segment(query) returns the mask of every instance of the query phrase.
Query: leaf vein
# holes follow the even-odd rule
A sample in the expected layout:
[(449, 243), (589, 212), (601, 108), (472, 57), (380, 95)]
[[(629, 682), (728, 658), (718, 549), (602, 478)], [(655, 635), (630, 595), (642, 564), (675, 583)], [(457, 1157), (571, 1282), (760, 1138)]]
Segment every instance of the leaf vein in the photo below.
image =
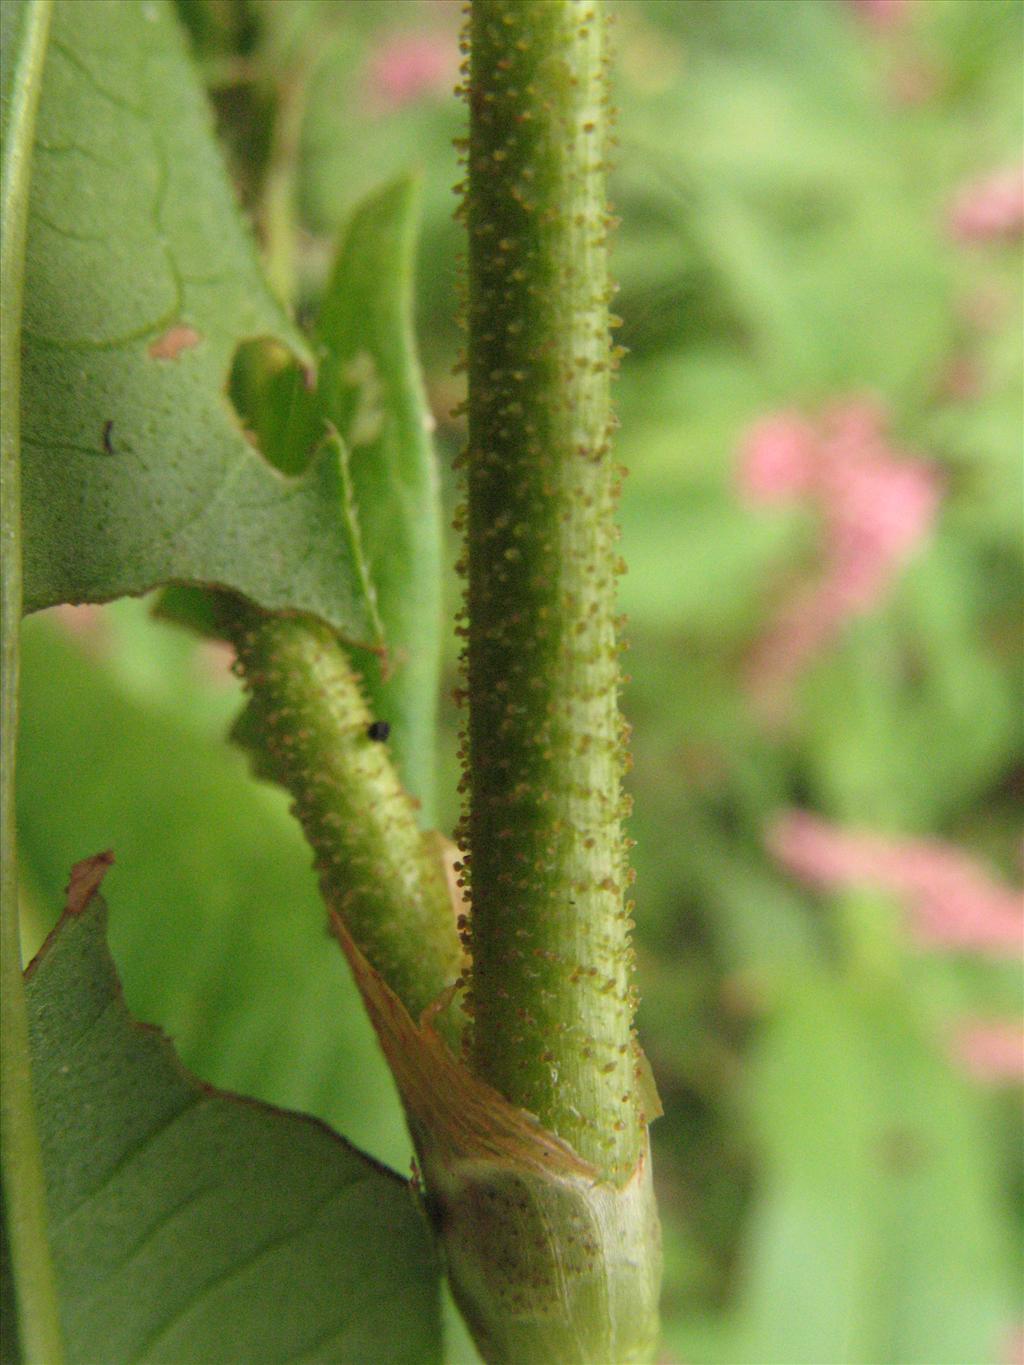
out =
[(43, 225), (58, 236), (71, 241), (88, 243), (103, 242), (109, 239), (106, 234), (87, 233), (78, 232), (71, 228), (53, 221), (37, 207), (33, 206), (30, 210), (30, 218), (34, 221)]
[(81, 74), (94, 91), (114, 106), (125, 110), (141, 121), (147, 123), (146, 110), (134, 105), (118, 92), (113, 92), (105, 87), (81, 56), (59, 38), (55, 37), (51, 41), (51, 49), (59, 53), (75, 71)]
[(247, 1272), (262, 1259), (291, 1242), (300, 1238), (316, 1220), (320, 1219), (332, 1205), (350, 1192), (353, 1187), (371, 1178), (370, 1172), (363, 1172), (342, 1183), (326, 1200), (305, 1211), (303, 1217), (290, 1229), (266, 1242), (241, 1261), (228, 1267), (198, 1288), (194, 1294), (182, 1304), (178, 1305), (172, 1312), (135, 1351), (135, 1360), (144, 1362), (178, 1324), (204, 1300), (235, 1278)]

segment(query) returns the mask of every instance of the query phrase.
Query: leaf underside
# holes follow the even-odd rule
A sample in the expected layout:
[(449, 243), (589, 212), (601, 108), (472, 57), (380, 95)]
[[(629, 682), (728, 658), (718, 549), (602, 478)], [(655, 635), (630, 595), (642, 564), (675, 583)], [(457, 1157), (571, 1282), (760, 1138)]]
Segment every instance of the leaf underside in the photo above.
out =
[(299, 478), (281, 475), (247, 439), (225, 393), (234, 353), (247, 338), (274, 336), (305, 364), (311, 359), (302, 338), (270, 295), (235, 206), (205, 104), (167, 0), (78, 0), (57, 6), (40, 110), (30, 211), (24, 353), (25, 606), (29, 611), (64, 601), (99, 601), (142, 592), (164, 580), (233, 587), (267, 608), (304, 610), (320, 616), (351, 641), (377, 643), (354, 565), (336, 457), (325, 448)]
[(427, 1228), (401, 1179), (374, 1163), (315, 1121), (207, 1088), (180, 1067), (170, 1042), (156, 1030), (131, 1020), (106, 943), (106, 908), (96, 895), (78, 915), (66, 913), (27, 973), (30, 1026), (53, 1243), (70, 1361), (283, 1362), (429, 1362), (440, 1358), (438, 1274)]
[(364, 676), (371, 708), (391, 724), (391, 749), (405, 786), (422, 804), (429, 820), (433, 797), (433, 759), (441, 646), (441, 517), (437, 467), (429, 433), (430, 417), (416, 355), (412, 318), (414, 260), (419, 211), (419, 185), (413, 178), (403, 176), (362, 201), (344, 233), (319, 320), (318, 334), (326, 352), (320, 379), (324, 414), (336, 425), (351, 454), (350, 471), (363, 547), (383, 623), (390, 671), (387, 677), (379, 659), (363, 654), (355, 660)]
[[(433, 820), (434, 752), (441, 651), (441, 516), (438, 472), (430, 434), (431, 418), (417, 358), (412, 313), (415, 252), (419, 212), (419, 186), (415, 177), (403, 175), (361, 200), (342, 233), (318, 322), (319, 383), (314, 391), (305, 387), (300, 366), (271, 342), (244, 347), (232, 381), (232, 398), (245, 423), (258, 435), (262, 447), (281, 469), (295, 471), (307, 467), (311, 431), (337, 430), (342, 442), (339, 458), (351, 543), (363, 593), (379, 626), (384, 652), (353, 649), (353, 663), (361, 674), (372, 714), (390, 725), (390, 750), (406, 789), (420, 801), (425, 824)], [(162, 598), (161, 613), (204, 629), (203, 595), (171, 588)]]

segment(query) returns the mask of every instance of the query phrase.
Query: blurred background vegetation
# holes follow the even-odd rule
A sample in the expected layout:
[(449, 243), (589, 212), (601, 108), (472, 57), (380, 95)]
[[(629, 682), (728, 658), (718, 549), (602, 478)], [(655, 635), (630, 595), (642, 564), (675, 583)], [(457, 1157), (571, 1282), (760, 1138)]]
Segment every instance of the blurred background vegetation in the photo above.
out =
[[(1019, 1161), (1021, 719), (1020, 715), (1022, 6), (1008, 0), (624, 0), (616, 6), (616, 267), (625, 361), (618, 387), (619, 457), (630, 469), (622, 509), (634, 770), (640, 1025), (667, 1111), (652, 1130), (666, 1241), (665, 1361), (745, 1363), (1006, 1362), (1020, 1358), (1022, 1173)], [(224, 736), (240, 700), (222, 651), (152, 619), (146, 602), (60, 610), (26, 623), (19, 810), (29, 948), (53, 921), (72, 862), (111, 846), (112, 941), (133, 1011), (166, 1027), (197, 1074), (217, 1084), (317, 1114), (368, 1151), (404, 1171), (411, 1155), (390, 1079), (323, 919), (306, 850), (281, 792), (255, 782)], [(423, 223), (416, 317), (448, 512), (458, 496), (450, 464), (460, 445), (455, 222), (459, 6), (438, 0), (179, 0), (244, 205), (302, 319), (314, 317), (337, 231), (361, 196), (410, 166), (422, 172)], [(455, 825), (455, 644), (450, 637), (442, 706), (438, 827)], [(472, 1360), (471, 1347), (455, 1333), (451, 1359)]]

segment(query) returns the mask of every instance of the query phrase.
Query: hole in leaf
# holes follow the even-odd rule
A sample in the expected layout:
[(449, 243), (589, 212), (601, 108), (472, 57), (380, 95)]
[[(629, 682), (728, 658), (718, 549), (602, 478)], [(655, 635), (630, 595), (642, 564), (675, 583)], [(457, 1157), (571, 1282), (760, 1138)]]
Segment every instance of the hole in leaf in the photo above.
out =
[(304, 472), (324, 435), (324, 425), (316, 392), (309, 373), (284, 345), (272, 338), (262, 337), (241, 343), (236, 350), (229, 377), (228, 395), (247, 434), (269, 463), (286, 475), (295, 476)]

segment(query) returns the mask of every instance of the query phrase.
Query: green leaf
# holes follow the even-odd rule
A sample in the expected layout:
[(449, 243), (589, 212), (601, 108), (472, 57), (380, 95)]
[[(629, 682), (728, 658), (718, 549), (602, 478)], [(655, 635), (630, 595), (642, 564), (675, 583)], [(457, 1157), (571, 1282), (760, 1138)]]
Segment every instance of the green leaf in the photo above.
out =
[(361, 650), (356, 660), (366, 682), (371, 708), (391, 725), (391, 746), (405, 786), (429, 809), (433, 801), (435, 733), (441, 645), (441, 523), (437, 467), (430, 437), (431, 420), (416, 354), (412, 309), (419, 182), (404, 176), (363, 201), (344, 232), (319, 319), (318, 335), (328, 354), (322, 363), (320, 393), (323, 414), (339, 431), (349, 451), (349, 469), (363, 549), (383, 625), (391, 676), (385, 676), (380, 659)]
[[(441, 522), (438, 472), (430, 435), (432, 422), (417, 358), (412, 312), (419, 190), (417, 180), (403, 176), (361, 202), (342, 236), (319, 321), (320, 381), (314, 392), (304, 384), (302, 369), (281, 346), (261, 341), (240, 348), (231, 377), (231, 394), (237, 408), (272, 463), (285, 474), (299, 474), (308, 464), (311, 449), (326, 428), (341, 482), (339, 496), (356, 576), (377, 638), (383, 638), (387, 655), (356, 648), (353, 653), (374, 716), (389, 723), (391, 750), (405, 787), (422, 803), (426, 823), (432, 820), (435, 736), (441, 647)], [(160, 614), (203, 628), (211, 615), (200, 594), (170, 588), (161, 601)]]
[(106, 911), (98, 895), (77, 911), (73, 890), (67, 912), (27, 974), (33, 1060), (38, 1073), (42, 1139), (66, 1334), (73, 1361), (99, 1361), (381, 1361), (421, 1364), (440, 1358), (438, 1272), (426, 1223), (418, 1214), (404, 1183), (312, 1120), (208, 1089), (182, 1070), (166, 1037), (134, 1022), (125, 1007), (105, 938)]
[(1013, 1323), (1010, 1263), (978, 1100), (941, 1055), (938, 1039), (927, 1035), (898, 987), (844, 984), (819, 976), (795, 980), (762, 1045), (753, 1076), (755, 1129), (764, 1164), (741, 1270), (737, 1359), (791, 1365), (836, 1361), (859, 1365), (896, 1361), (910, 1365), (947, 1365), (994, 1360)]
[[(423, 278), (419, 285), (435, 301), (451, 339), (454, 329), (451, 298), (458, 231), (452, 219), (452, 184), (459, 174), (453, 140), (463, 128), (460, 105), (449, 97), (458, 67), (457, 28), (445, 11), (429, 10), (415, 17), (389, 2), (346, 7), (343, 24), (330, 25), (330, 10), (314, 0), (310, 7), (317, 25), (318, 60), (306, 92), (297, 176), (301, 215), (307, 227), (317, 233), (335, 232), (365, 197), (372, 195), (383, 180), (398, 176), (412, 164), (429, 168), (423, 187), (428, 231), (437, 249), (431, 254), (436, 276)], [(393, 101), (380, 92), (376, 68), (382, 54), (408, 37), (413, 30), (424, 49), (449, 62), (449, 75), (440, 75), (436, 86), (421, 90), (419, 99)], [(277, 19), (284, 7), (269, 6)], [(283, 43), (279, 37), (270, 52)]]
[(996, 783), (1013, 749), (1016, 708), (1011, 679), (992, 647), (992, 628), (977, 618), (972, 579), (978, 570), (952, 537), (944, 537), (906, 569), (890, 600), (879, 612), (848, 625), (845, 635), (809, 677), (804, 689), (811, 764), (827, 805), (838, 817), (856, 821), (870, 810), (872, 823), (885, 829), (930, 831), (943, 826), (957, 810), (968, 809)]
[(27, 1360), (59, 1365), (63, 1354), (47, 1228), (47, 1214), (21, 969), (15, 815), (15, 760), (19, 719), (20, 625), (23, 604), (21, 475), (22, 337), (26, 238), (33, 142), (52, 12), (50, 0), (35, 0), (27, 5), (3, 7), (0, 34), (6, 55), (2, 77), (2, 172), (0, 182), (0, 402), (3, 413), (0, 453), (0, 648), (3, 657), (0, 691), (0, 982), (3, 1088), (0, 1098), (0, 1151), (2, 1155), (4, 1292)]
[(91, 848), (113, 847), (119, 860), (109, 875), (111, 894), (133, 911), (115, 917), (110, 936), (131, 1011), (167, 1029), (186, 1065), (209, 1082), (277, 1104), (315, 1114), (383, 1161), (407, 1171), (412, 1151), (394, 1086), (337, 945), (328, 935), (310, 853), (281, 789), (252, 782), (245, 757), (223, 739), (230, 717), (238, 710), (240, 689), (223, 675), (224, 660), (183, 633), (148, 620), (146, 604), (126, 600), (105, 609), (93, 635), (74, 641), (45, 616), (24, 625), (23, 720), (19, 756), (18, 824), (23, 874), (34, 910), (59, 906), (67, 868)]
[(270, 609), (302, 609), (321, 616), (351, 641), (375, 639), (353, 566), (335, 453), (325, 448), (301, 478), (284, 477), (247, 441), (225, 395), (234, 352), (247, 339), (272, 336), (309, 361), (303, 341), (269, 294), (238, 216), (204, 102), (167, 0), (128, 0), (115, 6), (95, 0), (58, 4), (39, 117), (27, 265), (24, 380), (25, 602), (29, 610), (62, 601), (100, 601), (172, 580), (230, 586)]

